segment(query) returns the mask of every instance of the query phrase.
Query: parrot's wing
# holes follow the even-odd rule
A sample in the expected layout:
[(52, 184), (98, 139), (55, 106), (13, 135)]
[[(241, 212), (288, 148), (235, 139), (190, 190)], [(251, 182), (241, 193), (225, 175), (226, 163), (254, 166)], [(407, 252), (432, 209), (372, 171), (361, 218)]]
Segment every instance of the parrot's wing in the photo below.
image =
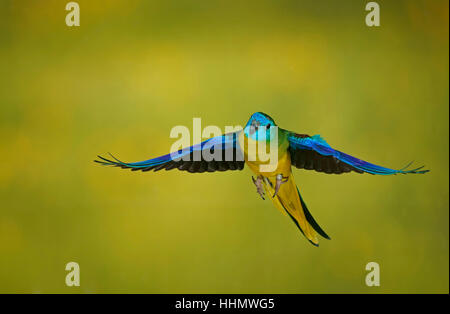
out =
[(415, 169), (407, 170), (410, 164), (399, 170), (392, 169), (376, 165), (359, 159), (334, 149), (323, 139), (318, 135), (311, 136), (290, 132), (288, 137), (289, 141), (289, 150), (291, 157), (291, 161), (292, 165), (300, 169), (314, 170), (330, 174), (339, 174), (353, 171), (359, 173), (366, 173), (382, 175), (403, 174), (416, 173), (420, 174), (428, 172), (430, 170), (421, 170), (423, 166)]
[(138, 162), (128, 163), (122, 162), (111, 155), (112, 160), (99, 156), (100, 160), (94, 161), (103, 165), (119, 167), (136, 171), (148, 171), (152, 170), (156, 171), (164, 169), (168, 170), (175, 169), (196, 173), (233, 170), (242, 170), (245, 164), (243, 155), (239, 147), (237, 139), (238, 134), (235, 132), (211, 138), (203, 142), (160, 157)]

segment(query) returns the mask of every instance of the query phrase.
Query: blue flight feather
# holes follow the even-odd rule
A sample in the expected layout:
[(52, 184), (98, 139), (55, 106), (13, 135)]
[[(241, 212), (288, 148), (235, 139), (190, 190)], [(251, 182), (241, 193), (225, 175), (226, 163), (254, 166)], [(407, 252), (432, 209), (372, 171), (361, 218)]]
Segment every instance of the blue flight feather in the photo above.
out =
[(405, 170), (411, 163), (399, 170), (384, 167), (376, 165), (354, 157), (334, 149), (319, 135), (315, 135), (311, 137), (298, 137), (292, 134), (289, 138), (290, 146), (295, 149), (306, 150), (313, 150), (323, 156), (332, 156), (340, 161), (345, 163), (357, 169), (368, 173), (380, 175), (406, 174), (411, 173), (417, 173), (419, 174), (428, 172), (430, 170), (420, 170), (424, 166), (410, 170)]
[(95, 161), (101, 164), (109, 166), (120, 166), (137, 169), (146, 168), (160, 165), (166, 163), (170, 161), (177, 161), (185, 156), (190, 154), (195, 151), (199, 151), (200, 152), (205, 149), (210, 149), (213, 147), (217, 148), (230, 147), (236, 148), (236, 137), (234, 132), (226, 134), (208, 139), (198, 144), (185, 148), (181, 149), (177, 152), (173, 152), (165, 155), (139, 162), (127, 163), (121, 161), (109, 153), (114, 160), (110, 160), (105, 158), (101, 156), (97, 156), (103, 161)]

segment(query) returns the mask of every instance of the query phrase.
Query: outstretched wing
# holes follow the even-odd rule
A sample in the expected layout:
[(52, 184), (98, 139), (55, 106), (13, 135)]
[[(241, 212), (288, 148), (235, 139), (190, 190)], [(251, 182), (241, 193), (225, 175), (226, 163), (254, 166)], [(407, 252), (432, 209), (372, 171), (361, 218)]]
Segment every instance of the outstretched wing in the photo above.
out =
[(300, 169), (314, 170), (330, 174), (339, 174), (353, 171), (359, 173), (366, 173), (384, 175), (418, 173), (420, 174), (428, 172), (430, 170), (421, 170), (424, 166), (411, 170), (407, 170), (410, 164), (399, 170), (382, 167), (359, 159), (334, 149), (323, 139), (318, 135), (311, 136), (290, 132), (288, 137), (289, 141), (289, 149), (291, 157), (291, 161), (292, 165)]
[(152, 170), (156, 171), (164, 169), (168, 170), (177, 169), (183, 171), (187, 171), (191, 173), (197, 173), (221, 171), (234, 170), (242, 170), (245, 164), (243, 155), (239, 147), (237, 140), (237, 133), (231, 133), (216, 137), (211, 138), (203, 142), (163, 156), (139, 162), (129, 163), (122, 162), (111, 155), (112, 160), (99, 156), (100, 160), (93, 160), (103, 165), (120, 167), (134, 171), (148, 171)]

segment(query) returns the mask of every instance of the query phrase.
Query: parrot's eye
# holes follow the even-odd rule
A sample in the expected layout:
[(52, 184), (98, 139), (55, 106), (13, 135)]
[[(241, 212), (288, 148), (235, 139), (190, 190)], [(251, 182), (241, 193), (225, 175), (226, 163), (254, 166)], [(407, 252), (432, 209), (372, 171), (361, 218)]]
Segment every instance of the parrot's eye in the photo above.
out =
[(270, 129), (270, 124), (267, 124), (266, 127), (267, 130)]

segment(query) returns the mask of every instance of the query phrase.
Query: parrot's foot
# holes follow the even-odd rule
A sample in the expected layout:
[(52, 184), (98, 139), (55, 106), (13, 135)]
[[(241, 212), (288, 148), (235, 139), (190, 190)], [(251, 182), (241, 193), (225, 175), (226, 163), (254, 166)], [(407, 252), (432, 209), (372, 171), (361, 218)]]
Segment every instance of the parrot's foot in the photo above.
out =
[(276, 196), (282, 184), (286, 183), (289, 179), (289, 177), (283, 177), (282, 174), (278, 174), (276, 177), (275, 194), (274, 192), (273, 199)]
[(265, 200), (264, 195), (264, 190), (261, 177), (259, 176), (255, 179), (252, 175), (252, 180), (255, 185), (257, 189), (258, 194), (260, 195), (263, 200)]

